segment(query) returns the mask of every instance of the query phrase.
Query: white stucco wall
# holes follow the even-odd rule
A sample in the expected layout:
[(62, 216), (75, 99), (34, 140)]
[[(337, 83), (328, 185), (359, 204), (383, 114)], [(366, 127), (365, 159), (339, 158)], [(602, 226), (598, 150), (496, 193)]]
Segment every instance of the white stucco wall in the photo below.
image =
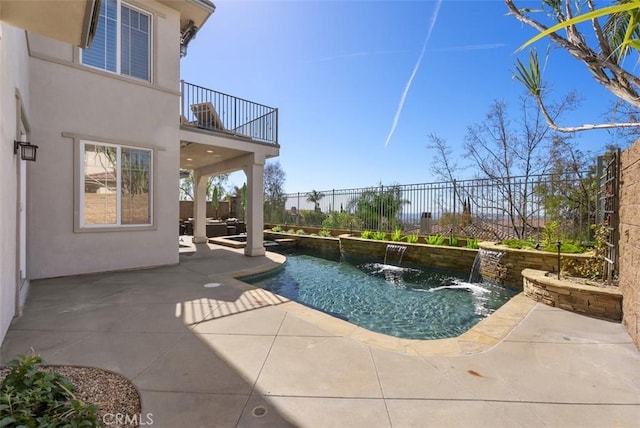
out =
[(13, 142), (16, 138), (16, 121), (17, 117), (16, 100), (16, 88), (21, 92), (25, 109), (29, 113), (28, 59), (25, 35), (24, 31), (4, 24), (0, 24), (0, 209), (0, 343), (4, 337), (11, 321), (15, 314), (16, 304), (16, 281), (17, 277), (16, 266), (17, 262), (16, 243), (17, 213), (16, 209), (18, 198), (18, 157), (13, 155)]
[[(31, 141), (39, 146), (38, 161), (29, 171), (30, 190), (29, 247), (29, 266), (32, 279), (178, 263), (178, 234), (179, 108), (178, 82), (179, 78), (179, 17), (176, 11), (154, 2), (145, 2), (154, 14), (154, 31), (153, 82), (147, 84), (89, 69), (78, 63), (78, 51), (68, 45), (35, 35), (29, 39), (31, 51), (29, 78), (31, 86)], [(75, 140), (62, 134), (92, 137), (97, 141), (112, 142), (154, 148), (155, 230), (119, 230), (107, 232), (74, 232), (74, 201), (77, 196), (75, 183), (79, 178), (74, 163)]]

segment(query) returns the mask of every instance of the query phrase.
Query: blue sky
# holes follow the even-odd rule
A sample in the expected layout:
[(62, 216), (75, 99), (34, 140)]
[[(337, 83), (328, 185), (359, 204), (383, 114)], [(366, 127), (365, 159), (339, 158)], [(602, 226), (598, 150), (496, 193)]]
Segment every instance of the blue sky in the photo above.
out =
[[(493, 100), (503, 100), (513, 107), (524, 92), (521, 84), (512, 78), (517, 48), (535, 32), (508, 15), (503, 1), (247, 1), (215, 1), (217, 9), (190, 44), (187, 57), (181, 60), (182, 78), (188, 82), (279, 108), (280, 163), (286, 174), (285, 191), (292, 192), (363, 187), (394, 183), (407, 184), (438, 181), (430, 170), (434, 153), (426, 148), (428, 134), (437, 133), (452, 146), (457, 161), (465, 166), (463, 143), (467, 126), (482, 122)], [(583, 100), (579, 109), (566, 116), (565, 125), (599, 122), (614, 97), (596, 83), (582, 65), (560, 50), (554, 50), (544, 77), (558, 95), (575, 89)], [(611, 139), (605, 131), (578, 134), (574, 140), (582, 149), (600, 152)], [(244, 174), (232, 174), (232, 184), (242, 185)], [(468, 167), (463, 178), (470, 178), (474, 171)], [(538, 6), (540, 1), (515, 4)], [(542, 55), (546, 46), (544, 42), (538, 45)]]

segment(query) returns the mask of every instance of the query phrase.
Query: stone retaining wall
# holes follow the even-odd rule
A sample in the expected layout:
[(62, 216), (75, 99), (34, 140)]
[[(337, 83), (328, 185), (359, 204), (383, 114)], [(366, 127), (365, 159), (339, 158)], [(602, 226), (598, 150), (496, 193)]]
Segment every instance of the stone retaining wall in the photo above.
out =
[(536, 301), (552, 306), (579, 313), (615, 321), (622, 321), (622, 294), (618, 288), (603, 288), (561, 280), (548, 276), (546, 271), (526, 269), (522, 272), (524, 291), (526, 296)]
[(342, 235), (340, 238), (340, 250), (344, 253), (369, 256), (383, 260), (385, 255), (387, 245), (401, 245), (406, 247), (403, 257), (403, 261), (439, 268), (456, 270), (466, 272), (470, 271), (478, 250), (458, 247), (438, 246), (423, 244), (416, 244), (397, 242), (365, 239)]

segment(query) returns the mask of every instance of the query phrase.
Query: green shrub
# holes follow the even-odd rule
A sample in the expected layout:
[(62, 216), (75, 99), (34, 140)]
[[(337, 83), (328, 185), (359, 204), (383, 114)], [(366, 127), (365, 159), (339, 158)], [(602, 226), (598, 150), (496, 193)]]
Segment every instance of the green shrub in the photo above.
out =
[(445, 238), (442, 236), (438, 234), (434, 235), (426, 236), (425, 240), (427, 244), (434, 245), (443, 245), (444, 243)]
[(271, 230), (274, 232), (282, 232), (282, 227), (277, 225), (275, 226), (273, 226)]
[[(536, 248), (546, 252), (557, 252), (557, 240), (551, 241), (545, 238), (539, 245), (534, 240), (530, 239), (522, 240), (524, 239), (504, 239), (501, 243), (509, 248), (518, 249), (534, 249)], [(566, 241), (561, 243), (560, 251), (564, 253), (583, 253), (585, 250), (583, 246), (578, 242), (574, 241)]]
[(478, 239), (470, 238), (467, 239), (466, 247), (472, 249), (477, 249), (479, 248), (479, 244)]
[(320, 211), (312, 210), (299, 210), (300, 221), (301, 221), (300, 225), (317, 227), (322, 225), (327, 216)]
[(374, 232), (373, 237), (376, 240), (385, 240), (386, 238), (386, 233), (381, 231), (376, 231), (378, 232)]
[(398, 242), (402, 240), (402, 232), (400, 228), (396, 228), (391, 235), (391, 241), (393, 241)]
[(574, 270), (577, 275), (594, 280), (598, 279), (602, 279), (604, 272), (606, 262), (604, 259), (608, 252), (607, 240), (608, 234), (607, 226), (604, 222), (599, 224), (590, 226), (594, 231), (595, 244), (593, 249), (594, 255), (581, 263), (572, 261), (568, 261), (569, 268)]
[(367, 230), (361, 232), (361, 238), (366, 239), (373, 239), (374, 235), (375, 234), (371, 231)]
[(294, 232), (298, 235), (304, 235), (305, 233), (306, 232), (302, 229), (299, 229)]
[(101, 426), (101, 421), (98, 414), (99, 407), (82, 402), (73, 395), (75, 388), (68, 379), (57, 373), (42, 371), (38, 370), (38, 366), (42, 363), (42, 357), (34, 355), (22, 355), (8, 363), (11, 370), (0, 386), (0, 427), (94, 427)]
[(458, 239), (456, 237), (452, 236), (451, 236), (449, 241), (449, 245), (457, 247), (458, 245)]
[(418, 234), (410, 234), (412, 235), (408, 235), (404, 238), (406, 239), (407, 243), (417, 243), (419, 239), (419, 238)]
[(344, 211), (332, 211), (322, 222), (322, 227), (329, 229), (346, 229), (350, 230), (355, 229), (359, 229), (361, 225), (360, 219), (355, 216)]
[(294, 234), (296, 233), (294, 229), (292, 228), (290, 229), (288, 229), (286, 233), (290, 234)]
[[(586, 252), (584, 248), (580, 243), (573, 241), (569, 241), (565, 242), (561, 242), (560, 251), (563, 253), (573, 253), (573, 254)], [(543, 250), (549, 252), (558, 252), (557, 241), (549, 245), (544, 247)]]
[(518, 249), (528, 249), (535, 248), (536, 244), (535, 240), (530, 239), (524, 240), (526, 239), (505, 239), (500, 242), (509, 248)]
[(331, 237), (331, 233), (330, 231), (326, 229), (323, 229), (318, 232), (318, 233), (319, 236), (324, 237)]

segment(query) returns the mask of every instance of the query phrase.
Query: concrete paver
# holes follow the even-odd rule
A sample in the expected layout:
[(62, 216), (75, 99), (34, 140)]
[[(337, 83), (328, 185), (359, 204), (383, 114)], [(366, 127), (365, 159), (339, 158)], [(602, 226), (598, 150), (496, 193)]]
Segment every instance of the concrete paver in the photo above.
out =
[(537, 304), (520, 295), (469, 332), (454, 339), (420, 341), (392, 338), (362, 329), (238, 281), (238, 275), (270, 269), (278, 265), (281, 256), (248, 258), (238, 251), (211, 245), (200, 245), (181, 255), (181, 264), (145, 270), (33, 281), (23, 316), (14, 320), (0, 350), (0, 364), (33, 347), (48, 363), (94, 366), (112, 370), (131, 378), (142, 394), (143, 416), (150, 416), (154, 427), (399, 427), (458, 426), (533, 427), (636, 426), (640, 418), (640, 354), (620, 324), (594, 319)]

